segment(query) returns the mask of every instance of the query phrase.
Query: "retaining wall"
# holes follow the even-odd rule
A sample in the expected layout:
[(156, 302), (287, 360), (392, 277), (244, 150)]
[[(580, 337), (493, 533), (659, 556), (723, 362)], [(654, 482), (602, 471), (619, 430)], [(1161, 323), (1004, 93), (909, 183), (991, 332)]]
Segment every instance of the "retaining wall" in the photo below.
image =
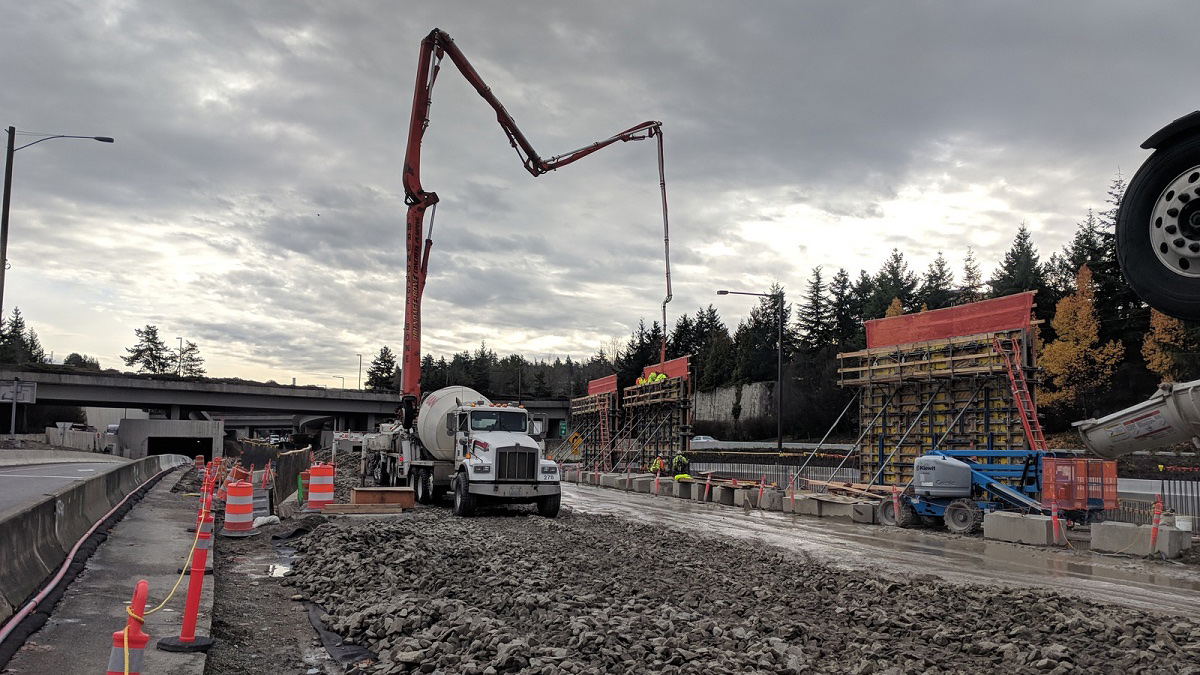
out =
[(5, 621), (62, 565), (68, 552), (90, 527), (137, 487), (161, 470), (186, 463), (187, 458), (171, 455), (161, 455), (113, 465), (100, 474), (60, 489), (35, 503), (9, 513), (0, 523), (0, 621)]

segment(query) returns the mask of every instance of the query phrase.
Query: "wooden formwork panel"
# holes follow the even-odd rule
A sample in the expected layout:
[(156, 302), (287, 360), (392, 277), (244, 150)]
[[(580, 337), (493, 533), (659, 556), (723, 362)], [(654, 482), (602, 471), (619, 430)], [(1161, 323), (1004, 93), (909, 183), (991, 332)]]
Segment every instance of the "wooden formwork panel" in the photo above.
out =
[(897, 383), (923, 379), (949, 379), (982, 376), (1007, 375), (1004, 357), (993, 349), (993, 337), (998, 336), (1005, 340), (1015, 340), (1019, 346), (1019, 361), (1027, 368), (1033, 368), (1034, 360), (1030, 330), (1023, 329), (996, 333), (990, 333), (873, 348), (859, 351), (839, 354), (839, 383), (843, 386), (860, 386), (878, 383)]

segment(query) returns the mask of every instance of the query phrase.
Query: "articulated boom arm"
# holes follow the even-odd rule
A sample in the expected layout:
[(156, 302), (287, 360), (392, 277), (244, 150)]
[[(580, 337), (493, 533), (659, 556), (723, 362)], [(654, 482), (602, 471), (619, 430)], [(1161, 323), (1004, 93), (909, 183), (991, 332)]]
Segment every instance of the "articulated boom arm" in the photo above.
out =
[(420, 179), (422, 138), (428, 126), (432, 90), (439, 72), (442, 58), (448, 56), (460, 72), (497, 114), (497, 120), (520, 157), (526, 170), (536, 177), (576, 161), (614, 143), (657, 138), (659, 175), (662, 200), (666, 262), (667, 296), (663, 303), (663, 324), (666, 331), (665, 308), (671, 297), (666, 193), (661, 122), (648, 120), (605, 139), (566, 153), (543, 159), (520, 130), (511, 116), (474, 69), (447, 33), (435, 28), (422, 42), (418, 64), (406, 155), (403, 170), (403, 182), (408, 209), (406, 228), (407, 259), (405, 325), (403, 340), (401, 393), (405, 400), (405, 427), (409, 426), (420, 391), (421, 302), (426, 278), (429, 251), (432, 245), (432, 215), (429, 233), (422, 244), (424, 212), (435, 206), (439, 200), (436, 193), (423, 190)]

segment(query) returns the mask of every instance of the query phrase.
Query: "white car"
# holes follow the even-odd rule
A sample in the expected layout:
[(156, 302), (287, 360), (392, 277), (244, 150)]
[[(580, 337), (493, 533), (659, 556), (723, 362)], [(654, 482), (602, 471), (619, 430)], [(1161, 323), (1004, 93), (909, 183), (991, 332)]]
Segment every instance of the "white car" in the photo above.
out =
[(713, 444), (719, 442), (715, 438), (705, 435), (699, 435), (692, 437), (691, 442), (692, 446), (700, 445)]

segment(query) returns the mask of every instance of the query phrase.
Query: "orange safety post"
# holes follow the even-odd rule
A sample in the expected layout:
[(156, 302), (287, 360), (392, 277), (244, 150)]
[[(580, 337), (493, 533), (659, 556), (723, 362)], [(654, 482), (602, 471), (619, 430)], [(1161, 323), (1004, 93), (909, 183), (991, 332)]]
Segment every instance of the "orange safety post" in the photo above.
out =
[(148, 581), (141, 580), (137, 583), (130, 605), (127, 609), (127, 621), (124, 629), (113, 633), (113, 644), (107, 669), (106, 675), (140, 675), (144, 654), (144, 650), (149, 641), (149, 635), (143, 632), (144, 615), (148, 592)]
[(170, 652), (205, 652), (215, 643), (211, 637), (195, 636), (195, 631), (200, 599), (214, 524), (214, 519), (211, 512), (211, 492), (206, 492), (207, 498), (202, 509), (203, 518), (192, 554), (189, 582), (181, 628), (179, 636), (160, 639), (156, 645), (158, 649)]
[(703, 502), (709, 502), (709, 497), (711, 485), (711, 479), (713, 473), (709, 472), (706, 477), (705, 488)]
[(1060, 531), (1059, 508), (1057, 498), (1051, 502), (1051, 518), (1053, 535), (1055, 544), (1058, 544), (1060, 540)]
[(766, 481), (766, 476), (764, 474), (760, 483), (760, 487), (758, 495), (758, 503), (759, 508), (762, 508), (762, 498), (764, 493)]
[(256, 535), (260, 533), (253, 528), (253, 485), (245, 481), (238, 481), (231, 484), (228, 489), (228, 497), (225, 509), (225, 522), (220, 534), (227, 537), (246, 537)]
[(798, 476), (798, 472), (793, 472), (792, 478), (789, 483), (789, 487), (791, 488), (790, 496), (789, 497), (791, 502), (793, 513), (795, 509), (795, 494), (797, 487), (796, 483), (796, 479)]
[(1163, 508), (1161, 493), (1156, 498), (1153, 514), (1151, 534), (1150, 545), (1150, 555), (1153, 555), (1157, 549), (1157, 541)]
[(632, 475), (631, 470), (632, 466), (631, 462), (627, 464), (627, 479), (626, 490), (632, 490)]
[(896, 525), (899, 525), (899, 516), (900, 512), (898, 487), (895, 485), (892, 486), (892, 494), (893, 516)]
[(654, 494), (656, 497), (659, 493), (659, 488), (660, 470), (656, 470), (655, 474), (654, 487)]
[(310, 468), (310, 490), (306, 504), (305, 513), (312, 513), (321, 511), (325, 505), (333, 503), (334, 499), (334, 466), (330, 464), (318, 463)]

